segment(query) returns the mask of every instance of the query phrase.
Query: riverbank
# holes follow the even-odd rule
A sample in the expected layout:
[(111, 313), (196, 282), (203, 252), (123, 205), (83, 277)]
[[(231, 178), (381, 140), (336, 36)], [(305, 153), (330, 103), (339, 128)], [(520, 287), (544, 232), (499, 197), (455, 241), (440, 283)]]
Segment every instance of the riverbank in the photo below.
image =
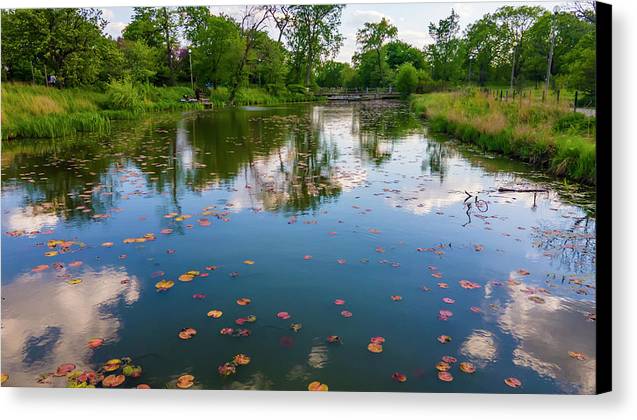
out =
[(596, 176), (595, 147), (595, 118), (572, 112), (567, 104), (545, 104), (540, 101), (527, 98), (503, 101), (475, 90), (468, 91), (444, 92), (411, 96), (412, 109), (426, 118), (432, 131), (451, 135), (462, 141), (474, 143), (489, 151), (502, 153), (508, 156), (528, 162), (545, 169), (554, 175), (578, 182), (594, 185)]
[[(102, 90), (88, 88), (58, 89), (24, 84), (2, 83), (2, 139), (27, 138), (47, 138), (62, 137), (81, 132), (91, 132), (108, 133), (111, 127), (111, 121), (138, 118), (142, 113), (188, 109), (203, 109), (203, 105), (199, 103), (180, 102), (184, 95), (193, 96), (190, 87), (157, 87), (145, 85), (135, 85), (125, 82), (116, 82), (108, 85)], [(277, 96), (259, 88), (244, 88), (239, 90), (235, 103), (239, 105), (270, 105), (293, 102), (304, 102), (315, 99), (312, 95), (285, 90), (282, 94)], [(223, 87), (211, 92), (210, 100), (216, 107), (225, 106), (228, 100), (228, 91)]]

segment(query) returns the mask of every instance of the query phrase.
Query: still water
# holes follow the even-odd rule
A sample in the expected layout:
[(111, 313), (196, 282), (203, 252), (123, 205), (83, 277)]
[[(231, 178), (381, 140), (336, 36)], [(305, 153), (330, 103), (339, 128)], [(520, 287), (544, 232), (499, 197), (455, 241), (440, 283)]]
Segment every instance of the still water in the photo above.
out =
[[(433, 138), (422, 123), (401, 103), (371, 102), (352, 105), (304, 105), (246, 108), (159, 116), (116, 125), (109, 136), (88, 135), (69, 140), (5, 142), (2, 153), (2, 373), (9, 376), (4, 386), (64, 386), (81, 383), (70, 370), (119, 375), (124, 364), (142, 367), (141, 375), (128, 372), (119, 388), (189, 386), (193, 389), (244, 389), (305, 390), (315, 380), (335, 391), (556, 393), (593, 393), (595, 389), (595, 226), (594, 193), (553, 181), (521, 164), (485, 154), (449, 140)], [(239, 354), (248, 355), (250, 364), (231, 363), (222, 376), (217, 369)], [(498, 191), (499, 187), (548, 190), (540, 193)], [(174, 280), (174, 287), (158, 292), (156, 282)]]

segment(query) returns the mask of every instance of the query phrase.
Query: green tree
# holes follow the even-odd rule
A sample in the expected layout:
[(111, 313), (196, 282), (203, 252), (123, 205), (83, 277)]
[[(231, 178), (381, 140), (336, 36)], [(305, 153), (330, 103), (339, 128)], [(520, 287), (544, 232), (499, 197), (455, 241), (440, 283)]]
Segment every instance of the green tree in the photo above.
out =
[(260, 85), (277, 86), (277, 91), (283, 89), (286, 76), (288, 72), (287, 61), (287, 52), (281, 43), (270, 38), (266, 32), (261, 31), (257, 35), (254, 48), (250, 58), (251, 63), (254, 70), (251, 73), (252, 80)]
[(569, 87), (584, 92), (585, 96), (594, 102), (595, 101), (596, 79), (596, 37), (594, 31), (589, 31), (579, 41), (576, 45), (564, 58), (565, 73), (560, 79)]
[(465, 39), (467, 54), (466, 60), (467, 66), (467, 76), (468, 80), (477, 80), (481, 86), (489, 80), (493, 80), (495, 77), (493, 69), (498, 62), (502, 52), (502, 47), (505, 43), (503, 36), (503, 32), (499, 31), (497, 24), (494, 18), (491, 14), (486, 14), (479, 20), (468, 26), (465, 35)]
[(457, 37), (460, 29), (459, 22), (459, 15), (452, 9), (450, 16), (439, 21), (438, 24), (430, 23), (428, 30), (431, 37), (435, 43), (429, 45), (426, 50), (429, 60), (432, 66), (432, 74), (434, 79), (438, 80), (449, 81), (454, 80), (459, 78), (461, 73), (461, 40)]
[(148, 46), (162, 51), (164, 65), (158, 70), (157, 74), (160, 80), (171, 84), (175, 84), (176, 74), (175, 76), (178, 30), (179, 32), (180, 14), (178, 9), (166, 7), (155, 8), (145, 7), (135, 7), (133, 17), (131, 23), (123, 30), (123, 37), (128, 40), (145, 42)]
[(233, 75), (229, 97), (229, 101), (232, 105), (236, 97), (237, 91), (245, 76), (245, 69), (249, 56), (257, 41), (260, 32), (264, 27), (270, 16), (267, 6), (245, 6), (240, 25), (240, 30), (244, 46), (240, 59)]
[(109, 60), (120, 58), (115, 49), (104, 37), (102, 31), (106, 24), (99, 9), (26, 9), (2, 11), (2, 66), (8, 80), (32, 80), (36, 78), (43, 80), (45, 75), (55, 75), (60, 84), (71, 86), (97, 83), (104, 74), (103, 67), (109, 65)]
[(120, 49), (123, 53), (125, 65), (125, 71), (132, 80), (137, 82), (148, 83), (156, 75), (155, 65), (156, 61), (155, 52), (152, 48), (148, 46), (142, 41), (134, 41), (122, 39), (118, 43)]
[(424, 69), (426, 66), (425, 57), (422, 51), (415, 47), (405, 42), (399, 40), (395, 40), (387, 43), (384, 47), (384, 53), (386, 57), (387, 63), (391, 69), (396, 69), (404, 63), (410, 63), (417, 69)]
[(314, 68), (323, 59), (327, 57), (334, 57), (342, 44), (343, 37), (340, 33), (341, 16), (344, 5), (325, 5), (300, 5), (290, 6), (289, 12), (291, 16), (287, 31), (286, 36), (293, 58), (297, 81), (303, 78), (305, 86), (310, 86)]
[(376, 23), (369, 22), (365, 23), (362, 29), (358, 30), (357, 35), (357, 42), (361, 47), (362, 53), (373, 51), (376, 56), (377, 63), (380, 80), (379, 84), (384, 85), (383, 62), (384, 60), (383, 47), (386, 41), (390, 40), (396, 37), (397, 33), (397, 28), (393, 25), (391, 25), (387, 19), (383, 17), (380, 22)]
[(566, 70), (568, 54), (573, 50), (581, 39), (589, 32), (595, 30), (594, 25), (579, 19), (573, 13), (561, 12), (556, 14), (545, 12), (528, 31), (525, 43), (520, 53), (520, 60), (523, 65), (523, 71), (521, 72), (526, 79), (535, 80), (545, 80), (549, 53), (552, 36), (554, 40), (554, 52), (552, 56), (551, 74), (563, 74)]
[(239, 26), (236, 22), (225, 16), (219, 16), (209, 15), (204, 22), (191, 29), (187, 33), (192, 46), (193, 71), (198, 80), (210, 81), (217, 85), (223, 84), (229, 85), (241, 58), (241, 53), (244, 48), (244, 43)]
[(545, 10), (538, 6), (521, 6), (517, 7), (511, 6), (503, 6), (497, 10), (494, 16), (499, 28), (506, 36), (506, 50), (508, 50), (511, 60), (510, 65), (511, 69), (510, 86), (513, 90), (516, 79), (516, 74), (519, 73), (522, 66), (521, 60), (519, 60), (519, 53), (525, 46), (527, 32), (533, 25)]
[(317, 78), (317, 84), (322, 87), (328, 87), (332, 88), (345, 86), (345, 78), (352, 69), (349, 64), (330, 60), (322, 64), (319, 68)]

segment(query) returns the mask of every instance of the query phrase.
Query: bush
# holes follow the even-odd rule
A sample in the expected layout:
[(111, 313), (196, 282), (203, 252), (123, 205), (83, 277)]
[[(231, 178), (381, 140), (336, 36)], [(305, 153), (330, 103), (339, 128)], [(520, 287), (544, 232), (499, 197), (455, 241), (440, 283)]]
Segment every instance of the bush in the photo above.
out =
[(306, 87), (300, 84), (291, 84), (287, 86), (288, 91), (291, 93), (301, 94), (305, 94), (307, 91)]
[(404, 63), (399, 67), (395, 82), (397, 90), (398, 90), (404, 98), (415, 92), (418, 85), (418, 72), (412, 64), (408, 62), (409, 63)]
[(133, 112), (142, 112), (144, 109), (144, 101), (140, 92), (131, 80), (124, 80), (120, 81), (112, 81), (108, 84), (107, 91), (107, 100), (106, 104), (109, 109), (121, 109)]

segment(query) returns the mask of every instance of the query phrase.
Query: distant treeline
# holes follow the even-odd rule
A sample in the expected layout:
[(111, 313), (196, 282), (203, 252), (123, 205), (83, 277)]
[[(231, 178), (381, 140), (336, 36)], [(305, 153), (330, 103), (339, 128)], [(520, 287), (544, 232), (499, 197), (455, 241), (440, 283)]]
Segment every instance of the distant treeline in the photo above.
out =
[(229, 102), (234, 102), (240, 87), (259, 86), (273, 96), (323, 87), (370, 88), (393, 86), (405, 94), (451, 87), (465, 83), (519, 87), (533, 83), (544, 83), (548, 72), (552, 87), (573, 89), (594, 98), (595, 82), (595, 2), (574, 3), (567, 9), (549, 11), (539, 6), (504, 6), (474, 22), (461, 32), (458, 15), (453, 9), (448, 17), (423, 29), (434, 42), (421, 49), (399, 40), (397, 28), (385, 19), (366, 23), (357, 32), (358, 49), (351, 64), (333, 61), (344, 39), (341, 30), (342, 5), (245, 6), (239, 16), (213, 15), (207, 7), (136, 7), (130, 24), (124, 28), (121, 38), (114, 40), (103, 33), (107, 23), (99, 9), (23, 9), (2, 11), (2, 78), (6, 81), (21, 81), (42, 84), (53, 74), (57, 86), (71, 87), (88, 86), (100, 88), (115, 80), (160, 86), (189, 85), (192, 80), (199, 87), (224, 87)]

